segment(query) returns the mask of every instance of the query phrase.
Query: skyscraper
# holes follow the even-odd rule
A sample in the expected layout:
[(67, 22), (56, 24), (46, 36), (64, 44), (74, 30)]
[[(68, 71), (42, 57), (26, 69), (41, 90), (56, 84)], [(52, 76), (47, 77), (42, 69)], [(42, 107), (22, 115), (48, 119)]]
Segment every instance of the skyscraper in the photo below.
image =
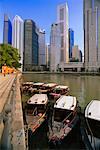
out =
[(33, 69), (31, 68), (35, 65), (38, 65), (38, 36), (36, 32), (36, 27), (35, 22), (31, 21), (33, 20), (28, 19), (26, 21), (25, 19), (24, 26), (24, 71), (29, 71)]
[(33, 44), (32, 42), (33, 46), (33, 48), (32, 55), (33, 53), (32, 58), (32, 64), (38, 66), (38, 60), (39, 54), (38, 56), (39, 52), (38, 54), (39, 49), (38, 38), (38, 34), (36, 32), (36, 27), (37, 29), (35, 22), (33, 22)]
[(46, 44), (46, 65), (48, 69), (50, 66), (50, 44)]
[[(23, 41), (24, 35), (23, 37), (24, 31), (24, 23), (22, 19), (18, 16), (16, 15), (13, 20), (13, 24), (12, 28), (13, 26), (12, 31), (12, 46), (16, 48), (17, 48), (21, 58), (20, 62), (23, 66)], [(21, 69), (22, 71), (22, 68)]]
[(46, 50), (45, 49), (45, 31), (41, 29), (38, 29), (37, 34), (38, 34), (38, 38), (39, 50), (38, 54), (39, 56), (38, 55), (39, 59), (39, 65), (41, 66), (42, 65), (46, 65), (45, 54)]
[(60, 53), (61, 51), (60, 50), (61, 46), (60, 41), (61, 43), (60, 34), (60, 25), (58, 24), (52, 24), (51, 28), (50, 41), (50, 55), (51, 53), (50, 58), (50, 70), (54, 72), (56, 72), (58, 70), (60, 62)]
[(12, 25), (10, 20), (7, 15), (4, 15), (4, 22), (3, 35), (3, 43), (6, 44), (12, 44)]
[(80, 49), (80, 62), (84, 61), (82, 59), (82, 51)]
[(100, 70), (100, 1), (98, 0), (84, 0), (84, 7), (83, 11), (84, 15), (84, 54), (85, 60), (84, 58), (85, 62), (85, 69), (89, 71), (95, 71)]
[(57, 13), (57, 23), (61, 24), (60, 25), (60, 30), (61, 44), (61, 51), (60, 49), (61, 52), (60, 61), (65, 63), (69, 62), (69, 46), (68, 42), (69, 44), (68, 35), (68, 8), (67, 3), (59, 5), (58, 4)]
[(81, 62), (81, 58), (80, 51), (78, 47), (78, 45), (74, 45), (76, 46), (73, 46), (72, 51), (72, 60), (73, 62), (76, 61), (74, 62), (78, 61), (76, 62)]
[(72, 48), (74, 45), (74, 32), (70, 27), (69, 29), (69, 59), (73, 58), (72, 57)]

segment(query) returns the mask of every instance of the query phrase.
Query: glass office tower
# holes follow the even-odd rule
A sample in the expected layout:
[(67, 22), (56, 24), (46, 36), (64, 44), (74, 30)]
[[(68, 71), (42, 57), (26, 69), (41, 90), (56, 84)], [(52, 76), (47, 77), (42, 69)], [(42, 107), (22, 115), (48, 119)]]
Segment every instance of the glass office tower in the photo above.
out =
[(4, 22), (3, 35), (3, 43), (6, 44), (12, 44), (12, 25), (10, 20), (7, 15), (4, 15)]

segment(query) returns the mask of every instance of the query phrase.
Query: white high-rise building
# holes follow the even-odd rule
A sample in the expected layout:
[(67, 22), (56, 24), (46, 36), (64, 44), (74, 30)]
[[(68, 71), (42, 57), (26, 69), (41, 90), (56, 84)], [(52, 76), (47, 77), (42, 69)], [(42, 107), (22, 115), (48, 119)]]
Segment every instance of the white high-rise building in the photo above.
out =
[(50, 55), (51, 53), (50, 58), (50, 71), (55, 72), (58, 70), (60, 62), (60, 47), (61, 43), (59, 42), (61, 42), (60, 33), (60, 28), (59, 24), (52, 24), (51, 28), (50, 41)]
[[(15, 48), (17, 48), (21, 58), (20, 62), (22, 65), (23, 67), (23, 51), (24, 37), (24, 23), (22, 19), (18, 16), (16, 15), (13, 20), (12, 29), (12, 46)], [(21, 69), (22, 71), (22, 66)]]
[(47, 68), (50, 67), (50, 44), (46, 44), (46, 64)]
[(39, 49), (39, 65), (46, 65), (45, 54), (46, 50), (45, 49), (45, 31), (40, 29), (39, 29), (38, 33), (38, 37)]
[(70, 62), (69, 61), (69, 46), (68, 42), (69, 44), (68, 40), (69, 42), (68, 31), (68, 8), (67, 3), (63, 4), (58, 5), (57, 10), (57, 23), (60, 24), (60, 30), (61, 44), (61, 51), (60, 49), (61, 52), (60, 61), (66, 63)]
[(86, 0), (82, 1), (84, 2), (83, 12), (84, 16), (84, 54), (85, 66), (85, 70), (88, 71), (100, 71), (100, 0)]

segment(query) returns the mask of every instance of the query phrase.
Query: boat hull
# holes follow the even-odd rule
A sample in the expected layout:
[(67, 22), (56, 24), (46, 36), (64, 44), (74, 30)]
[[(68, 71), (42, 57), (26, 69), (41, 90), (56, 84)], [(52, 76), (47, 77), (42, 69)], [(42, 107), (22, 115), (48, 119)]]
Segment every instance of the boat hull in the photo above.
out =
[(62, 95), (68, 96), (69, 94), (69, 92), (64, 92), (66, 93), (59, 94), (53, 93), (49, 93), (49, 97), (50, 101), (54, 101), (54, 102), (58, 100)]
[(47, 124), (47, 120), (45, 120), (38, 129), (34, 132), (31, 131), (33, 130), (29, 130), (28, 133), (29, 149), (33, 149), (31, 150), (36, 149), (45, 149), (46, 144), (48, 147), (47, 135), (46, 134), (48, 130), (47, 126), (48, 128)]
[[(62, 129), (61, 127), (60, 134), (59, 136), (55, 136), (57, 135), (51, 131), (53, 130), (49, 127), (49, 131), (48, 135), (49, 143), (52, 144), (56, 145), (57, 144), (61, 144), (64, 139), (70, 134), (79, 122), (79, 117), (80, 116), (76, 115), (73, 120), (69, 125), (65, 125)], [(63, 130), (65, 131), (61, 133), (61, 130)]]
[(38, 116), (26, 115), (26, 121), (28, 125), (28, 130), (29, 130), (33, 133), (35, 133), (38, 129), (39, 128), (40, 128), (42, 124), (46, 121), (47, 116), (48, 115), (44, 114), (40, 117), (37, 115)]
[[(95, 120), (84, 118), (84, 126), (81, 127), (81, 134), (83, 138), (82, 138), (85, 145), (87, 149), (94, 150), (94, 149), (99, 150), (100, 150), (100, 139), (99, 128), (96, 128), (100, 126), (97, 126), (97, 121)], [(83, 121), (82, 119), (81, 122)]]

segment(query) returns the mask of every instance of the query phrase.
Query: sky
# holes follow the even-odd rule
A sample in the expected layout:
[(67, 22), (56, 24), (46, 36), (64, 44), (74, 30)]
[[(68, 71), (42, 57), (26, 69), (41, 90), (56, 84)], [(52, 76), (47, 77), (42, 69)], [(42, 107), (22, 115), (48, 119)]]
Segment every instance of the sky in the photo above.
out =
[(80, 51), (81, 49), (83, 53), (84, 46), (83, 37), (83, 0), (0, 0), (0, 43), (2, 43), (3, 39), (3, 26), (4, 14), (8, 14), (8, 15), (11, 20), (11, 22), (15, 15), (19, 15), (23, 20), (26, 19), (31, 19), (35, 21), (38, 26), (46, 31), (46, 43), (49, 43), (50, 35), (51, 24), (54, 23), (56, 23), (57, 19), (57, 5), (67, 2), (69, 10), (69, 27), (73, 29), (75, 37), (74, 36), (75, 41), (75, 45), (79, 45)]

